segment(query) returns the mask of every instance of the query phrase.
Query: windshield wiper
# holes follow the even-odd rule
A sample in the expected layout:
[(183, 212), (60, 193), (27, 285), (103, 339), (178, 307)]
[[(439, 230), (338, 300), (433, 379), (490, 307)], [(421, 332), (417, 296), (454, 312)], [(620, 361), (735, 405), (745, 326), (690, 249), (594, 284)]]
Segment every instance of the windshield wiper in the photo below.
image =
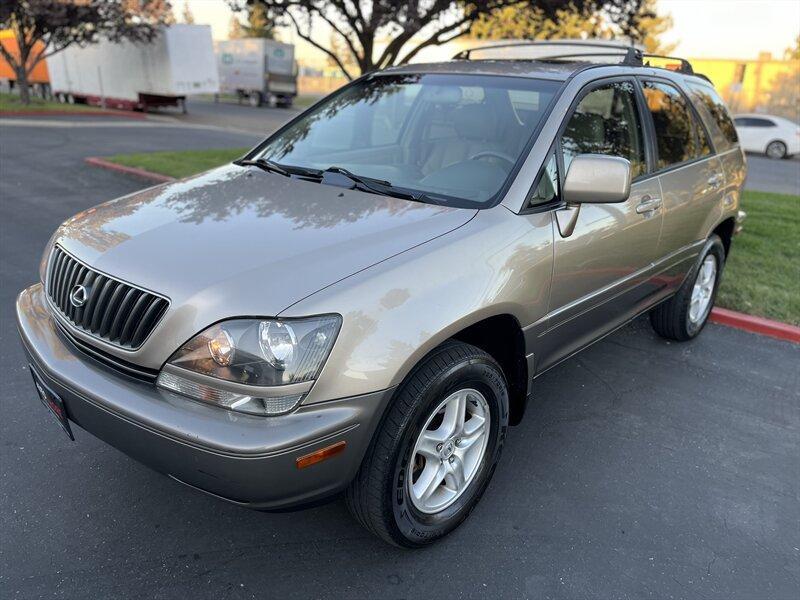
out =
[(344, 176), (351, 180), (365, 191), (371, 192), (376, 194), (414, 201), (425, 201), (428, 197), (424, 194), (417, 194), (396, 188), (390, 182), (374, 178), (358, 175), (342, 167), (332, 166), (322, 172), (335, 173)]
[(288, 177), (291, 175), (289, 171), (277, 163), (271, 160), (263, 158), (256, 159), (243, 159), (234, 161), (234, 164), (241, 166), (256, 166), (266, 171), (276, 173)]
[(302, 177), (314, 178), (318, 178), (322, 176), (322, 170), (279, 163), (270, 159), (260, 157), (256, 159), (243, 159), (234, 161), (234, 164), (241, 166), (256, 166), (266, 171), (273, 172), (288, 177), (295, 175)]

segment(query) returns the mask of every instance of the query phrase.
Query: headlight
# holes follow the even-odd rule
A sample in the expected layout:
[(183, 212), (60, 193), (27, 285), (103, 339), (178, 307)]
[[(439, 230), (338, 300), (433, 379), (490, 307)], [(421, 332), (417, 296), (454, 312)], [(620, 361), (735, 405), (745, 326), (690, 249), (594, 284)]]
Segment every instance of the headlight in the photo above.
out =
[(159, 386), (201, 400), (242, 412), (257, 414), (279, 414), (287, 412), (297, 406), (313, 380), (317, 377), (332, 347), (340, 327), (341, 319), (337, 314), (301, 319), (233, 319), (212, 326), (185, 343), (168, 361), (157, 382)]

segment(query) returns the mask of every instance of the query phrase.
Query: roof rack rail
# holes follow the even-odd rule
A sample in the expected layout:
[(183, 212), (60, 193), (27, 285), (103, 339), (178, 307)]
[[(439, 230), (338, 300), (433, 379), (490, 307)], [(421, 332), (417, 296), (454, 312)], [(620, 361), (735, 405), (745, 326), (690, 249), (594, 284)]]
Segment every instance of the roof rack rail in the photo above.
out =
[[(523, 47), (562, 46), (571, 46), (591, 48), (599, 48), (609, 50), (618, 49), (620, 57), (624, 52), (636, 47), (618, 42), (599, 40), (595, 41), (579, 40), (538, 40), (536, 41), (522, 41), (499, 44), (488, 45), (462, 50), (452, 57), (455, 60), (460, 59), (469, 60), (473, 51), (501, 49)], [(616, 56), (618, 53), (608, 53), (607, 56)], [(584, 55), (588, 56), (591, 54), (576, 53), (576, 55)]]
[(595, 48), (606, 50), (606, 52), (578, 52), (538, 56), (527, 60), (556, 60), (568, 58), (592, 57), (605, 56), (622, 58), (619, 64), (630, 66), (651, 66), (643, 61), (648, 58), (656, 58), (676, 61), (680, 64), (675, 71), (686, 74), (695, 74), (692, 65), (688, 60), (677, 57), (646, 53), (632, 45), (609, 41), (561, 40), (550, 40), (546, 41), (525, 41), (483, 46), (462, 50), (452, 58), (456, 60), (470, 60), (472, 52), (479, 51), (536, 46), (568, 47)]

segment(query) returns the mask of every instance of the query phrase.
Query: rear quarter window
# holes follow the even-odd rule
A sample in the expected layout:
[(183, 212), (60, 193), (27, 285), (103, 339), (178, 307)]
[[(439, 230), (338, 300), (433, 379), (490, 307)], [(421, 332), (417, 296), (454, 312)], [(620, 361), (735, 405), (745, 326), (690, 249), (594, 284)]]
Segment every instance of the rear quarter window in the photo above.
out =
[(732, 148), (738, 144), (738, 136), (733, 122), (721, 98), (713, 88), (707, 85), (689, 82), (687, 86), (691, 99), (709, 131), (715, 146), (720, 153)]

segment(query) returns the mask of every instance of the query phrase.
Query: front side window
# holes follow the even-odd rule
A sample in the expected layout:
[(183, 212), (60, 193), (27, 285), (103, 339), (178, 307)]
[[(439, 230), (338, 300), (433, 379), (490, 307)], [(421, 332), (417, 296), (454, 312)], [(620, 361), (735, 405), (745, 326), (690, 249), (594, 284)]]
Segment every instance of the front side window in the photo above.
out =
[(731, 149), (738, 143), (738, 137), (735, 126), (721, 98), (713, 88), (707, 85), (693, 83), (689, 83), (690, 96), (709, 130), (716, 148), (721, 152)]
[(558, 201), (560, 197), (560, 193), (557, 162), (554, 152), (547, 161), (540, 175), (537, 183), (528, 201), (526, 208), (531, 208)]
[(569, 166), (573, 158), (579, 154), (603, 154), (625, 158), (630, 161), (632, 179), (646, 172), (645, 150), (641, 124), (637, 108), (633, 82), (623, 81), (604, 85), (593, 90), (582, 98), (569, 120), (561, 139), (565, 172), (569, 172)]
[(268, 140), (257, 157), (271, 160), (281, 165), (324, 171), (332, 167), (339, 167), (359, 176), (388, 182), (392, 187), (425, 194), (435, 202), (454, 206), (481, 207), (491, 202), (509, 177), (560, 86), (561, 82), (511, 77), (446, 74), (408, 74), (404, 75), (381, 75), (361, 80), (328, 99)]
[(661, 82), (647, 81), (642, 84), (645, 98), (654, 123), (657, 151), (657, 168), (662, 169), (710, 154), (711, 150), (704, 130), (696, 119), (682, 94), (674, 86)]

